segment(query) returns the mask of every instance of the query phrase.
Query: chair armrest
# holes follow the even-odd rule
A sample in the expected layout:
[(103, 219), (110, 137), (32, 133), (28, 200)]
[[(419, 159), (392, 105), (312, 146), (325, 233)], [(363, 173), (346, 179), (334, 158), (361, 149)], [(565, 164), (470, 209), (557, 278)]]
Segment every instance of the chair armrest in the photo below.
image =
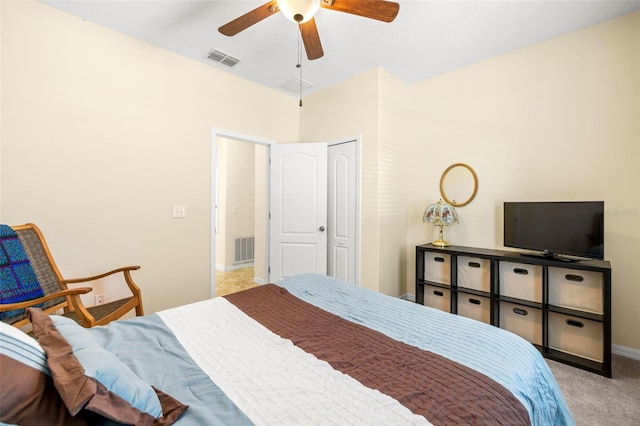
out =
[(72, 295), (71, 300), (74, 309), (84, 327), (92, 327), (95, 325), (104, 325), (113, 320), (119, 318), (122, 314), (135, 307), (137, 316), (145, 315), (142, 309), (142, 295), (140, 289), (133, 280), (131, 276), (131, 271), (137, 271), (141, 267), (136, 265), (134, 266), (127, 266), (110, 271), (100, 275), (96, 275), (89, 277), (67, 279), (60, 281), (65, 285), (97, 280), (121, 272), (123, 276), (124, 280), (132, 294), (131, 300), (121, 308), (122, 312), (115, 311), (101, 319), (97, 320), (85, 306), (77, 295)]
[[(141, 316), (143, 315), (143, 311), (141, 303), (141, 291), (134, 281), (131, 275), (131, 271), (140, 269), (140, 266), (128, 266), (116, 269), (99, 275), (88, 277), (62, 280), (62, 284), (78, 283), (92, 281), (118, 273), (122, 273), (125, 282), (132, 294), (133, 300), (137, 300), (136, 315)], [(71, 298), (74, 309), (80, 318), (84, 327), (92, 327), (98, 323), (95, 318), (87, 309), (83, 304), (79, 296), (73, 295)]]
[(98, 275), (88, 277), (68, 279), (61, 280), (62, 283), (66, 284), (79, 283), (97, 280), (114, 274), (122, 272), (125, 273), (131, 271), (140, 269), (140, 266), (128, 266), (112, 270), (108, 272)]
[(73, 296), (81, 294), (85, 294), (93, 290), (91, 287), (79, 287), (81, 288), (69, 289), (60, 291), (40, 298), (22, 302), (7, 304), (0, 304), (0, 312), (9, 311), (18, 309), (22, 309), (36, 305), (50, 300), (68, 296)]

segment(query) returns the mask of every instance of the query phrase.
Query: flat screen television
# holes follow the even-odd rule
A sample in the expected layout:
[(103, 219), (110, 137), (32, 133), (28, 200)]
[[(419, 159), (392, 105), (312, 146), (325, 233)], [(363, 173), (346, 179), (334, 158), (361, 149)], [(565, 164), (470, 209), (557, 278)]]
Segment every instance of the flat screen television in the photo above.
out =
[(537, 255), (557, 258), (561, 260), (575, 260), (570, 257), (604, 259), (604, 201), (578, 201), (576, 202), (504, 202), (504, 246), (528, 250), (537, 251)]

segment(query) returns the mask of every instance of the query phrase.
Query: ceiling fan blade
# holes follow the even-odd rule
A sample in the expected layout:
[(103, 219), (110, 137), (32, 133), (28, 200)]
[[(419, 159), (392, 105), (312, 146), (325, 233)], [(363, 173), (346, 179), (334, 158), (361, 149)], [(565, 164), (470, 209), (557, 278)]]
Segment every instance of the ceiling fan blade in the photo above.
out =
[(276, 0), (273, 0), (229, 22), (218, 29), (221, 34), (228, 36), (233, 36), (253, 25), (279, 11)]
[(314, 17), (312, 19), (305, 23), (299, 25), (302, 38), (304, 44), (308, 59), (311, 60), (317, 59), (323, 56), (324, 54)]
[(399, 4), (395, 2), (382, 0), (321, 0), (321, 7), (337, 11), (343, 12), (386, 22), (393, 22), (399, 11)]

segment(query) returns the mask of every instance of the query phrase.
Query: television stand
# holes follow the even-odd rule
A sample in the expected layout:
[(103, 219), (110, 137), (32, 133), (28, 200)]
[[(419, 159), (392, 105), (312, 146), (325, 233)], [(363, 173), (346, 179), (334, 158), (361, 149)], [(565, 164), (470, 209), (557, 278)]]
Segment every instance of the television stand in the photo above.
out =
[(544, 357), (611, 378), (611, 266), (608, 261), (593, 259), (585, 261), (571, 257), (546, 256), (542, 253), (527, 255), (512, 251), (456, 246), (440, 247), (426, 244), (416, 246), (416, 303), (481, 321), (517, 334), (537, 347)]

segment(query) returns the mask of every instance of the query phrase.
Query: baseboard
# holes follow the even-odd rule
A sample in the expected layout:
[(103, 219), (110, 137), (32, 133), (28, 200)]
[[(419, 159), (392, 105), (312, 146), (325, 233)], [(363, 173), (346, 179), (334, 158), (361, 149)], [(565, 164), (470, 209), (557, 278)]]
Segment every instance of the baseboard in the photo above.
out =
[(245, 263), (237, 265), (228, 266), (220, 265), (216, 265), (216, 270), (226, 272), (235, 270), (248, 268), (253, 267), (254, 267), (254, 263), (252, 262), (250, 263)]
[[(640, 361), (640, 349), (636, 349), (622, 346), (613, 344), (612, 347), (612, 353), (616, 355), (625, 356), (623, 357), (629, 358)], [(415, 302), (415, 294), (405, 294), (400, 297), (400, 299), (411, 301)]]
[(266, 284), (266, 281), (262, 279), (255, 277), (253, 279), (254, 284), (255, 283), (261, 285)]
[(405, 294), (401, 296), (400, 295), (400, 299), (406, 300), (410, 301), (415, 302), (415, 295), (413, 294)]
[(618, 345), (612, 345), (612, 353), (616, 355), (625, 356), (623, 357), (629, 358), (640, 361), (640, 350), (632, 348), (622, 346)]

